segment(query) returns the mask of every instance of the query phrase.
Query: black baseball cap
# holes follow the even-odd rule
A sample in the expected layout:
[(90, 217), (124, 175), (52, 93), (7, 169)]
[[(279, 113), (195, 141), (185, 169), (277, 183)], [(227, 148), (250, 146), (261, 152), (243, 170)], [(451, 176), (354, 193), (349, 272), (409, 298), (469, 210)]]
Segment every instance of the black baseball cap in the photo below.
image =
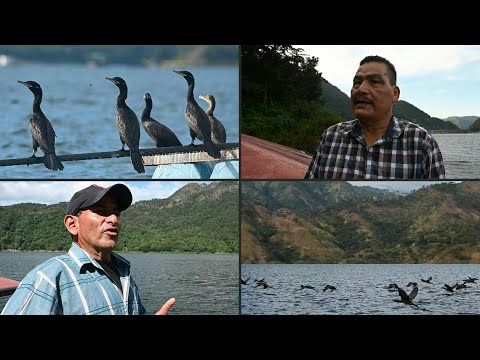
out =
[(86, 208), (100, 201), (107, 193), (116, 199), (120, 212), (126, 209), (132, 204), (132, 195), (128, 187), (122, 184), (116, 184), (106, 188), (98, 185), (93, 184), (88, 187), (77, 192), (73, 195), (67, 207), (66, 214), (69, 215), (73, 215), (77, 214), (79, 210)]

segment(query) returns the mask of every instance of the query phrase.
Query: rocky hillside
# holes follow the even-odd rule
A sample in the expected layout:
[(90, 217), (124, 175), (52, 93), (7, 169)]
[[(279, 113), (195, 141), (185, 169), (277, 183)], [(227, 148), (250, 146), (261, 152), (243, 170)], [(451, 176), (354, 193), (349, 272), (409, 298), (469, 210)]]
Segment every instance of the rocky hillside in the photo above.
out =
[[(301, 187), (294, 182), (281, 182), (283, 197), (270, 182), (254, 182), (247, 187), (242, 184), (241, 218), (241, 263), (480, 263), (480, 182), (466, 181), (456, 184), (447, 182), (422, 188), (405, 196), (401, 196), (377, 189), (372, 190), (362, 187), (353, 187), (347, 183), (325, 182), (303, 182)], [(293, 197), (293, 190), (298, 191)]]

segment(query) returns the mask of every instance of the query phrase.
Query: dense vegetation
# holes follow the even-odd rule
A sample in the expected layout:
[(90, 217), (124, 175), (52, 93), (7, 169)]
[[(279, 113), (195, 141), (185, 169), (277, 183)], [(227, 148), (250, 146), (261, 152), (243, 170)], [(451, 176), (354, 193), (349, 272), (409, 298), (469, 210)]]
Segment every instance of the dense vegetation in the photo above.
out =
[(394, 104), (393, 111), (394, 115), (398, 118), (408, 120), (418, 124), (429, 130), (460, 130), (458, 126), (448, 121), (444, 121), (438, 118), (432, 117), (426, 113), (409, 103), (400, 99), (398, 102)]
[(189, 65), (238, 65), (239, 55), (239, 45), (233, 45), (0, 45), (0, 54), (5, 54), (22, 61), (39, 62), (81, 62), (96, 61), (100, 63), (116, 63), (136, 65), (143, 65), (148, 63), (161, 64), (169, 61), (189, 59)]
[[(407, 195), (393, 194), (384, 190), (353, 186), (345, 182), (305, 182), (301, 185), (297, 182), (289, 181), (275, 184), (266, 182), (249, 182), (242, 186), (241, 225), (242, 263), (480, 263), (480, 181), (465, 181), (461, 183), (443, 183), (426, 186)], [(297, 202), (291, 202), (292, 194), (297, 198)]]
[(469, 127), (468, 131), (471, 132), (480, 132), (480, 118), (479, 118)]
[[(209, 184), (190, 184), (180, 189), (168, 199), (157, 199), (137, 202), (122, 213), (122, 229), (117, 249), (126, 251), (187, 252), (211, 252), (234, 253), (238, 252), (239, 227), (239, 189), (238, 182), (216, 182)], [(66, 202), (50, 205), (24, 203), (0, 207), (0, 249), (31, 250), (66, 250), (70, 247), (71, 239), (63, 224)]]
[(321, 74), (315, 68), (318, 62), (318, 58), (305, 56), (302, 49), (294, 48), (290, 45), (241, 45), (241, 107), (242, 133), (251, 135), (295, 148), (313, 152), (323, 131), (329, 126), (340, 121), (341, 117), (326, 109), (323, 105), (322, 100)]

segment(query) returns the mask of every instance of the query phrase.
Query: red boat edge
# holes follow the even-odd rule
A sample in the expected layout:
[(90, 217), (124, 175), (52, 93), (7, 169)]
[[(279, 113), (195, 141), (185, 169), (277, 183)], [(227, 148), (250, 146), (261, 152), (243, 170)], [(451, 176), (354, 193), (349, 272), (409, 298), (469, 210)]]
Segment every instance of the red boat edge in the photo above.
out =
[(21, 282), (16, 280), (0, 277), (0, 297), (3, 296), (11, 295), (16, 289), (20, 283)]

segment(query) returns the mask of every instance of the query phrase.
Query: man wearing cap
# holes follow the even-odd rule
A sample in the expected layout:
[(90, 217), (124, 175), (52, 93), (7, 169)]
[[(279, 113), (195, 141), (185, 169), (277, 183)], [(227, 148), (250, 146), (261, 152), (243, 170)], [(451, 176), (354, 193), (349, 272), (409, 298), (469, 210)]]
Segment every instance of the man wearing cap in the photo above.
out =
[[(68, 253), (47, 260), (29, 272), (22, 281), (3, 309), (2, 315), (15, 314), (88, 315), (128, 315), (145, 314), (145, 309), (140, 300), (138, 288), (130, 274), (130, 262), (113, 252), (121, 229), (120, 214), (132, 204), (132, 195), (128, 187), (122, 184), (116, 184), (107, 188), (96, 185), (92, 185), (75, 193), (68, 204), (64, 223), (73, 240), (72, 245)], [(166, 315), (175, 302), (173, 297), (162, 306), (156, 315)]]

